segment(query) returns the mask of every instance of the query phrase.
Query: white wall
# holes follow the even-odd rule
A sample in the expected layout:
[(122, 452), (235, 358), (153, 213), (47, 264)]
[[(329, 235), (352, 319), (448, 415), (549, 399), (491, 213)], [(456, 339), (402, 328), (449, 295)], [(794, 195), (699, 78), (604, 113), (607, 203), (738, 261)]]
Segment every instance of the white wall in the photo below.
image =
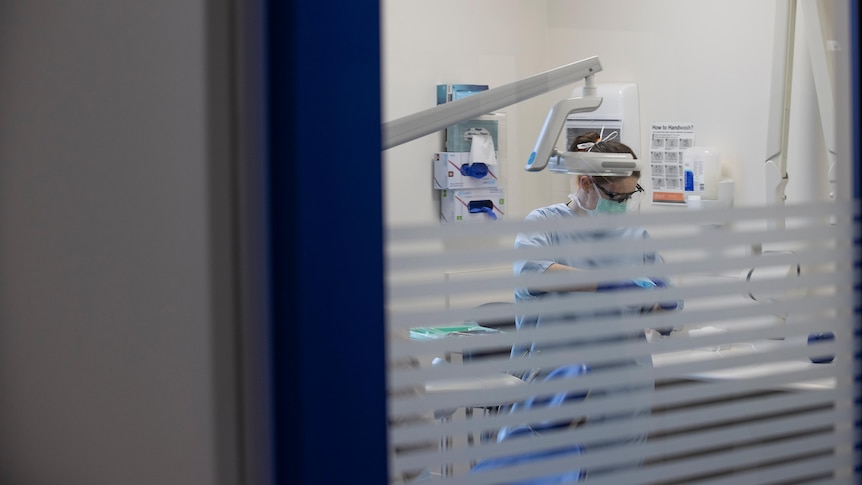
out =
[[(557, 67), (546, 62), (547, 11), (544, 3), (527, 0), (445, 0), (432, 2), (382, 1), (383, 121), (390, 121), (436, 105), (436, 84), (471, 83), (499, 86)], [(387, 223), (430, 223), (438, 220), (436, 191), (431, 188), (431, 155), (443, 149), (443, 137), (435, 133), (384, 152), (385, 203)], [(513, 166), (522, 167), (535, 140), (522, 135), (525, 120), (543, 120), (549, 104), (539, 103), (520, 103), (505, 109), (508, 127), (510, 159), (501, 163), (511, 172)], [(506, 174), (501, 177), (507, 191), (507, 200), (520, 200), (525, 192), (537, 192), (541, 186), (534, 183), (546, 179), (545, 173), (528, 178)]]
[[(637, 82), (639, 89), (642, 150), (648, 146), (650, 122), (662, 121), (693, 121), (696, 144), (718, 146), (722, 155), (723, 174), (736, 180), (735, 206), (765, 203), (763, 164), (767, 156), (766, 141), (776, 8), (775, 1), (715, 0), (655, 0), (635, 2), (625, 0), (469, 1), (404, 2), (383, 1), (384, 122), (435, 106), (434, 90), (437, 83), (482, 83), (495, 87), (597, 54), (604, 70), (596, 75), (596, 82)], [(504, 177), (509, 218), (520, 219), (532, 208), (564, 200), (569, 188), (567, 177), (545, 173), (527, 173), (522, 169), (551, 104), (572, 92), (568, 87), (507, 108), (509, 144)], [(442, 148), (442, 135), (431, 135), (384, 152), (387, 223), (435, 223), (438, 219), (435, 192), (431, 189), (430, 154)], [(812, 171), (810, 159), (822, 151), (822, 138), (806, 74), (802, 49), (797, 49), (796, 68), (802, 72), (794, 81), (796, 120), (792, 125), (792, 143), (811, 143), (791, 149), (806, 152), (806, 157), (790, 156), (788, 202), (822, 197), (828, 189), (819, 178), (814, 189), (800, 187), (812, 182), (807, 172), (825, 173), (823, 166)], [(673, 212), (682, 209), (653, 206), (645, 202), (643, 209)], [(649, 177), (644, 176), (645, 187), (651, 190)]]
[[(767, 120), (775, 10), (774, 2), (655, 0), (647, 2), (613, 1), (549, 2), (550, 62), (558, 62), (568, 57), (576, 57), (590, 50), (597, 51), (605, 69), (596, 80), (636, 82), (639, 86), (642, 148), (649, 147), (649, 123), (660, 121), (691, 121), (695, 125), (695, 144), (719, 147), (725, 174), (737, 180), (738, 203), (757, 202), (763, 179), (759, 169), (765, 160)], [(644, 176), (645, 188), (651, 188), (650, 180)]]

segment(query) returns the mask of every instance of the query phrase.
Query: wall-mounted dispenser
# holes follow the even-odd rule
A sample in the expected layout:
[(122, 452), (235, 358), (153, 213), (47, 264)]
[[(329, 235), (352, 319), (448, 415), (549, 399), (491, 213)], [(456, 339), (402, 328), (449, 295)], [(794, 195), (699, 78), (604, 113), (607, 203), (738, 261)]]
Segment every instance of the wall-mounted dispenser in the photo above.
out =
[(498, 168), (496, 164), (476, 163), (471, 163), (471, 152), (438, 152), (433, 155), (433, 188), (438, 190), (447, 189), (460, 189), (490, 187), (496, 187), (498, 183)]
[[(633, 149), (636, 154), (640, 157), (639, 99), (637, 85), (633, 83), (596, 83), (593, 87), (583, 86), (575, 88), (572, 93), (571, 97), (581, 97), (587, 95), (601, 97), (602, 101), (598, 108), (593, 111), (580, 113), (575, 113), (568, 116), (565, 126), (566, 149), (569, 148), (574, 138), (586, 132), (593, 131), (600, 133), (604, 132), (605, 139), (613, 131), (618, 132), (618, 139)], [(584, 90), (594, 90), (591, 94)]]
[(718, 184), (720, 176), (720, 153), (715, 147), (703, 147), (695, 146), (683, 150), (684, 196), (698, 195), (703, 199), (714, 200), (718, 199)]
[(732, 179), (721, 177), (721, 160), (720, 151), (714, 147), (693, 146), (683, 150), (682, 155), (684, 191), (683, 195), (686, 205), (691, 209), (726, 207), (732, 207), (734, 184)]
[[(468, 222), (475, 223), (493, 222), (504, 215), (505, 189), (499, 183), (500, 168), (497, 159), (505, 157), (505, 112), (493, 112), (458, 121), (446, 127), (445, 136), (445, 151), (435, 153), (433, 159), (433, 188), (440, 192), (440, 221), (447, 224)], [(437, 85), (438, 105), (443, 106), (466, 101), (489, 90), (488, 85), (472, 84)]]
[(440, 219), (442, 223), (450, 224), (467, 223), (482, 223), (491, 222), (505, 218), (505, 198), (503, 189), (496, 187), (468, 189), (448, 189), (440, 191), (441, 201)]

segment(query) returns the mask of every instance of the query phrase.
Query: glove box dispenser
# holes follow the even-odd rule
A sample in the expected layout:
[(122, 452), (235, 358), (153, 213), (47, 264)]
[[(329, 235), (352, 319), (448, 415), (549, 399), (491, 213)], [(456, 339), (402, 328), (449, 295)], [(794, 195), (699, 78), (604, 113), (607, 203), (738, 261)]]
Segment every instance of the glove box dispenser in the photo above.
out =
[(476, 189), (448, 189), (440, 191), (441, 201), (441, 222), (449, 224), (454, 223), (476, 223), (493, 222), (505, 217), (505, 199), (503, 189), (498, 187)]

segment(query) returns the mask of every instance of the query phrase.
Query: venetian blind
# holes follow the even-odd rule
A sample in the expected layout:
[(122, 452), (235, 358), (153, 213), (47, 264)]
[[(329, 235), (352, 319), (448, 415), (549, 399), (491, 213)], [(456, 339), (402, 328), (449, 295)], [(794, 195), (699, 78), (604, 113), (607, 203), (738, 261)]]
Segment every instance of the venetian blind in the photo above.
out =
[[(780, 208), (758, 207), (640, 214), (537, 223), (518, 221), (441, 226), (389, 228), (386, 245), (388, 400), (390, 471), (393, 483), (445, 482), (455, 484), (564, 483), (578, 479), (597, 484), (855, 483), (854, 467), (858, 461), (858, 323), (859, 284), (858, 221), (855, 205), (819, 202)], [(550, 260), (560, 255), (599, 259), (646, 253), (661, 254), (662, 265), (603, 266), (567, 275), (512, 273), (515, 260)], [(652, 237), (641, 240), (613, 240), (517, 250), (512, 245), (517, 233), (552, 231), (592, 231), (621, 226), (644, 227)], [(514, 289), (562, 284), (625, 280), (646, 276), (663, 277), (672, 283), (669, 287), (590, 293), (573, 293), (521, 303), (513, 300)], [(619, 312), (619, 308), (649, 308), (657, 302), (684, 301), (681, 311)], [(545, 324), (532, 328), (514, 329), (515, 315), (541, 316)], [(520, 349), (533, 345), (539, 350), (527, 356)], [(808, 337), (832, 334), (834, 339), (813, 340)]]

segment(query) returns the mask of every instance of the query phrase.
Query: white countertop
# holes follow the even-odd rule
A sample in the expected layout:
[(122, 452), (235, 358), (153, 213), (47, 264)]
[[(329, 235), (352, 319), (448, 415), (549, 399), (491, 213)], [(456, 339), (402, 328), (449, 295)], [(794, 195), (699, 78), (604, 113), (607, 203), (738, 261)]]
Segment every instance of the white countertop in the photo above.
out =
[(426, 392), (450, 392), (470, 390), (471, 391), (478, 391), (496, 389), (516, 386), (524, 384), (522, 380), (509, 374), (500, 373), (488, 376), (448, 379), (444, 379), (428, 381), (425, 385)]
[(432, 380), (425, 383), (425, 392), (430, 394), (435, 393), (456, 392), (461, 391), (474, 391), (477, 393), (472, 396), (470, 401), (467, 405), (473, 407), (479, 407), (500, 405), (499, 400), (488, 401), (487, 399), (483, 399), (482, 391), (498, 389), (524, 385), (524, 381), (512, 375), (502, 373), (487, 376)]
[[(798, 345), (798, 343), (787, 342), (779, 340), (764, 340), (755, 342), (747, 342), (722, 345), (721, 349), (707, 348), (698, 348), (673, 352), (653, 354), (653, 365), (658, 368), (671, 365), (710, 360), (718, 360), (753, 354), (762, 351), (772, 350), (787, 345)], [(686, 377), (698, 380), (717, 380), (750, 379), (768, 376), (774, 374), (800, 371), (814, 367), (830, 366), (835, 364), (815, 364), (805, 358), (776, 361), (760, 364), (731, 367), (687, 374)], [(796, 382), (780, 386), (785, 388), (818, 390), (835, 388), (836, 381), (835, 377), (817, 380)]]

